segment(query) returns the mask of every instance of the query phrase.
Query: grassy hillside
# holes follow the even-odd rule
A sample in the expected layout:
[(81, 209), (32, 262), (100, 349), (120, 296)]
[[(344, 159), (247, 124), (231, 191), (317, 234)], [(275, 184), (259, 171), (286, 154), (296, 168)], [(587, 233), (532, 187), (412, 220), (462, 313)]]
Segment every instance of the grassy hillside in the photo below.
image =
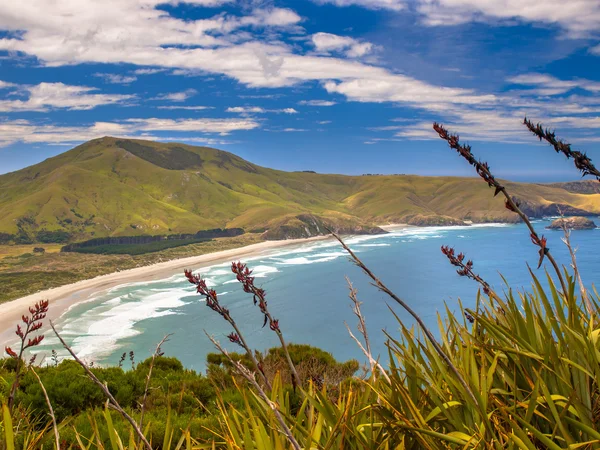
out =
[[(19, 171), (0, 176), (0, 233), (36, 237), (40, 231), (65, 231), (71, 241), (93, 237), (146, 234), (192, 233), (207, 228), (241, 227), (248, 231), (280, 230), (282, 226), (305, 226), (299, 216), (310, 214), (328, 223), (366, 225), (405, 221), (415, 216), (447, 216), (456, 219), (482, 221), (514, 220), (514, 216), (505, 209), (501, 198), (490, 198), (487, 186), (479, 180), (472, 178), (406, 176), (350, 176), (278, 171), (254, 165), (230, 153), (210, 148), (107, 137), (88, 142), (58, 156)], [(559, 185), (549, 186), (510, 183), (512, 191), (527, 204), (532, 215), (550, 212), (555, 204), (600, 214), (600, 193), (576, 192)], [(286, 237), (275, 231), (277, 237)]]

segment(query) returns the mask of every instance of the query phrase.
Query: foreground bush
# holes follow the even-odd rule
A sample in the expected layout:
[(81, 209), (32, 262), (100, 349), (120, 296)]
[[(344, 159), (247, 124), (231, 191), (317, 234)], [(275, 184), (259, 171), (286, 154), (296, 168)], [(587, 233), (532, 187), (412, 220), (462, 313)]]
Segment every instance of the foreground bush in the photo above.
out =
[[(220, 354), (209, 354), (207, 376), (185, 369), (177, 358), (161, 356), (146, 359), (129, 371), (120, 367), (92, 368), (92, 372), (105, 383), (120, 405), (134, 417), (139, 416), (148, 373), (151, 365), (153, 371), (145, 409), (146, 436), (161, 449), (166, 433), (173, 433), (173, 440), (179, 440), (182, 430), (188, 430), (197, 442), (210, 442), (214, 437), (212, 430), (219, 429), (220, 403), (225, 402), (230, 407), (244, 407), (244, 398), (240, 390), (244, 385), (236, 384), (232, 370)], [(44, 386), (58, 422), (63, 424), (60, 435), (63, 448), (79, 448), (79, 441), (98, 441), (110, 449), (110, 428), (114, 429), (117, 435), (129, 438), (130, 426), (117, 412), (110, 412), (111, 425), (107, 422), (105, 408), (106, 398), (102, 390), (86, 377), (80, 365), (74, 360), (65, 360), (34, 369), (42, 381), (41, 385), (31, 370), (24, 373), (16, 393), (14, 418), (27, 424), (28, 433), (41, 439), (36, 445), (45, 443), (46, 448), (52, 448), (52, 434), (47, 416), (48, 409), (42, 388)], [(351, 377), (358, 368), (358, 361), (339, 363), (328, 353), (310, 346), (291, 344), (292, 354), (299, 365), (307, 364), (318, 377), (343, 376), (336, 383)], [(0, 404), (7, 401), (16, 373), (16, 358), (0, 360)], [(282, 355), (275, 349), (264, 355), (269, 367), (282, 367)], [(27, 434), (18, 431), (15, 438), (18, 448), (26, 448)], [(0, 428), (0, 443), (6, 438), (2, 424)], [(293, 389), (289, 385), (286, 390), (293, 396)]]

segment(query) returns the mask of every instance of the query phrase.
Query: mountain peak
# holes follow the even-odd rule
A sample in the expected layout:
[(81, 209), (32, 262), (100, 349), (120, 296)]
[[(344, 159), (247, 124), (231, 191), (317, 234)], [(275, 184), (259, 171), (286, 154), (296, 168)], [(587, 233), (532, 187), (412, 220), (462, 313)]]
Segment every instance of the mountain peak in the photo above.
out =
[(110, 138), (111, 143), (144, 160), (164, 169), (173, 170), (182, 170), (197, 169), (201, 168), (204, 162), (203, 158), (197, 152), (193, 151), (191, 147), (185, 148), (178, 144), (158, 144), (150, 141), (146, 141), (126, 139)]

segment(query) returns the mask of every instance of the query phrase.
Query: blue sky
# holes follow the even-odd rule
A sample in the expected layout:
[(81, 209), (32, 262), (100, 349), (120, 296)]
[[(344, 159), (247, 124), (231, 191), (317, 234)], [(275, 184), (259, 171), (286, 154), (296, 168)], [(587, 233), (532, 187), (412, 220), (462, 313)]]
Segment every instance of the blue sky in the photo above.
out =
[(439, 120), (471, 144), (476, 155), (488, 161), (498, 176), (519, 180), (544, 181), (578, 179), (574, 167), (528, 134), (521, 124), (524, 115), (557, 130), (557, 134), (600, 161), (600, 0), (542, 0), (360, 0), (252, 1), (230, 0), (30, 0), (0, 3), (0, 173), (13, 171), (57, 154), (87, 140), (108, 135), (207, 145), (230, 151), (260, 165), (286, 170), (314, 170), (325, 173), (413, 173), (427, 175), (471, 175), (470, 168), (437, 138), (430, 124)]

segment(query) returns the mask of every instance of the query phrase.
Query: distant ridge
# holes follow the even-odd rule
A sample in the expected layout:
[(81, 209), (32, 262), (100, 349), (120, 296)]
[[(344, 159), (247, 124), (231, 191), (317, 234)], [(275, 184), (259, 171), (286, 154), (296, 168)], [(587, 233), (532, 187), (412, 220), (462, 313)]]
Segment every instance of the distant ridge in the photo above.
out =
[[(242, 228), (246, 231), (263, 232), (266, 238), (304, 237), (325, 232), (323, 224), (349, 232), (374, 232), (375, 224), (407, 222), (413, 219), (438, 224), (447, 221), (467, 220), (475, 222), (514, 221), (516, 217), (504, 208), (502, 200), (491, 195), (486, 185), (476, 178), (428, 177), (411, 175), (367, 176), (322, 175), (310, 171), (285, 172), (257, 166), (231, 153), (207, 147), (105, 137), (87, 142), (57, 156), (21, 170), (0, 176), (0, 240), (37, 240), (40, 235), (46, 240), (68, 241), (83, 240), (96, 237), (188, 233), (217, 228)], [(534, 216), (551, 215), (560, 206), (563, 210), (581, 215), (600, 213), (600, 192), (580, 183), (544, 185), (507, 182), (512, 192), (521, 199), (528, 213)]]

